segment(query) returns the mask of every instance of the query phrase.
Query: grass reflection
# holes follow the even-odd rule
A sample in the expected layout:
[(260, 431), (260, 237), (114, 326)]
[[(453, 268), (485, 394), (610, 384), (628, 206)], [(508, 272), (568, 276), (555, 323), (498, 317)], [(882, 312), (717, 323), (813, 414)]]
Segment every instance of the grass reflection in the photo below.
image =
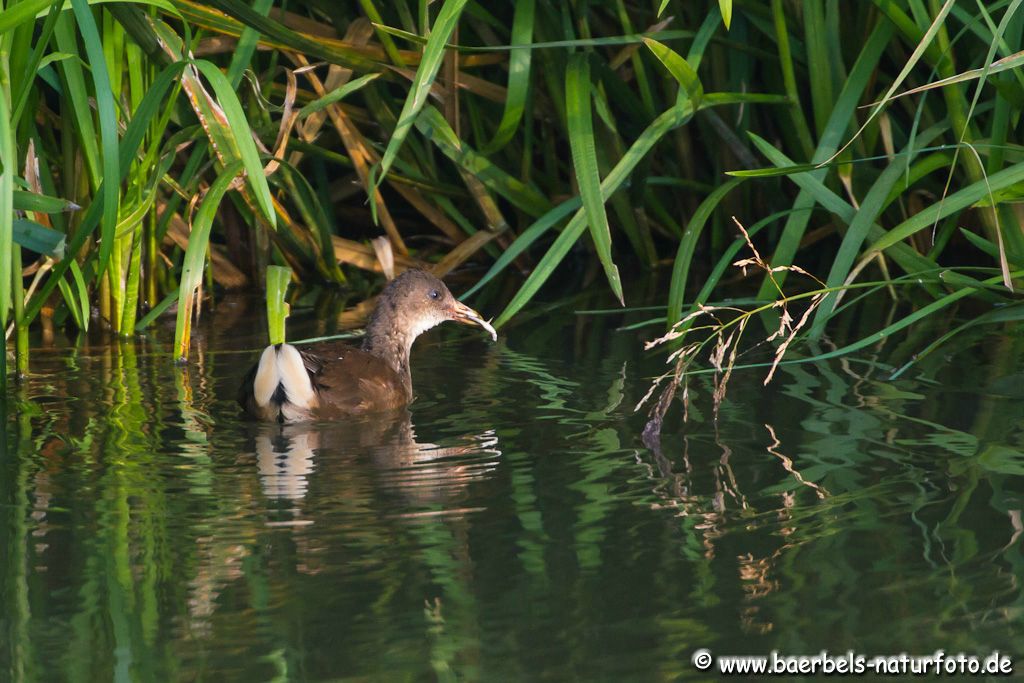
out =
[(645, 449), (640, 438), (645, 416), (631, 414), (657, 367), (617, 349), (629, 346), (589, 319), (570, 321), (580, 353), (547, 348), (555, 335), (511, 337), (497, 346), (425, 339), (413, 361), (420, 396), (407, 412), (358, 422), (279, 426), (242, 422), (230, 396), (243, 366), (226, 330), (196, 330), (194, 364), (178, 369), (156, 343), (124, 344), (116, 350), (85, 339), (79, 348), (35, 354), (39, 372), (12, 395), (0, 463), (2, 626), (0, 678), (14, 680), (326, 679), (346, 676), (476, 680), (558, 678), (676, 679), (692, 675), (689, 654), (699, 646), (730, 653), (860, 648), (872, 652), (1010, 648), (1021, 637), (1022, 400), (1013, 390), (1020, 339), (966, 331), (949, 359), (927, 356), (899, 380), (889, 380), (887, 347), (876, 348), (876, 360), (782, 367), (778, 384), (766, 393), (758, 375), (738, 374), (715, 420), (710, 380), (691, 384), (689, 422), (667, 420), (658, 448)]

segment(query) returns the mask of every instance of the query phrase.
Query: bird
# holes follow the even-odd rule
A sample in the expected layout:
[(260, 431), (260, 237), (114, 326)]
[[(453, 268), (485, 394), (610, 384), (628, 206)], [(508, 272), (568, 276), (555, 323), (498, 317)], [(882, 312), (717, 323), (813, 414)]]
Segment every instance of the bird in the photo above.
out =
[(404, 407), (414, 399), (410, 366), (410, 349), (419, 335), (445, 321), (481, 326), (495, 342), (498, 336), (492, 325), (473, 309), (457, 300), (441, 280), (424, 271), (413, 269), (404, 272), (389, 283), (381, 293), (366, 326), (366, 333), (360, 349), (336, 341), (314, 344), (301, 350), (287, 343), (266, 346), (257, 362), (243, 379), (238, 394), (238, 402), (246, 414), (257, 419), (285, 424), (322, 419), (338, 419), (394, 410)]

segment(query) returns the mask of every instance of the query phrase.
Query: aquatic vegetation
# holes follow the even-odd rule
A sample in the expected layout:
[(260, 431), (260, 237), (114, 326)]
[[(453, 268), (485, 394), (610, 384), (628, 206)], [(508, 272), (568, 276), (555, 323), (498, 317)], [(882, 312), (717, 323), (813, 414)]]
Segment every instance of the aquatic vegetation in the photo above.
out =
[(1024, 159), (1012, 133), (1024, 103), (1021, 3), (919, 0), (848, 3), (653, 0), (637, 4), (525, 0), (499, 4), (467, 0), (347, 4), (169, 0), (99, 4), (23, 0), (7, 4), (0, 17), (0, 322), (12, 328), (20, 373), (28, 369), (28, 328), (83, 330), (98, 321), (120, 336), (142, 331), (177, 305), (176, 355), (187, 358), (190, 321), (219, 288), (262, 287), (268, 264), (290, 267), (295, 281), (369, 290), (374, 282), (358, 275), (421, 266), (439, 275), (471, 265), (479, 270), (471, 295), (513, 265), (526, 275), (495, 320), (499, 327), (524, 310), (566, 261), (594, 263), (619, 302), (632, 300), (624, 269), (672, 267), (664, 297), (668, 330), (706, 308), (745, 240), (737, 237), (731, 216), (750, 226), (750, 238), (773, 268), (751, 287), (761, 299), (775, 299), (796, 263), (822, 281), (822, 294), (801, 324), (772, 339), (777, 351), (827, 328), (845, 288), (866, 283), (922, 281), (909, 300), (914, 315), (971, 295), (999, 305), (1013, 301), (1015, 272), (1024, 262), (1024, 235), (1019, 228)]

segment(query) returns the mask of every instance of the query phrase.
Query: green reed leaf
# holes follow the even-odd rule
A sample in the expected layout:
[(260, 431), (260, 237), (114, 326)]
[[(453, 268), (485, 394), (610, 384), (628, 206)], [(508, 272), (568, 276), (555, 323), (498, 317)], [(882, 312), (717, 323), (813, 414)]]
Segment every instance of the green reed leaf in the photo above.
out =
[(302, 107), (299, 112), (299, 117), (304, 118), (315, 112), (320, 111), (333, 104), (340, 101), (349, 95), (355, 92), (382, 75), (378, 73), (371, 73), (350, 81), (319, 98)]
[(1024, 181), (1024, 161), (1008, 167), (981, 180), (975, 182), (949, 195), (894, 227), (870, 246), (868, 251), (883, 251), (891, 248), (922, 229), (929, 228), (937, 221), (985, 200), (990, 194)]
[[(6, 330), (12, 298), (12, 267), (14, 200), (14, 184), (17, 167), (17, 153), (15, 144), (15, 132), (10, 118), (11, 96), (8, 68), (8, 58), (6, 54), (0, 54), (0, 329)], [(0, 387), (6, 386), (6, 376), (0, 376)]]
[(719, 186), (703, 200), (687, 224), (674, 261), (669, 291), (667, 319), (667, 325), (670, 329), (681, 317), (688, 273), (699, 237), (706, 223), (720, 203), (729, 193), (743, 182), (741, 179), (733, 179)]
[(602, 194), (595, 145), (592, 117), (589, 54), (580, 52), (571, 55), (567, 65), (565, 96), (566, 113), (571, 154), (585, 214), (597, 252), (612, 291), (624, 306), (624, 299), (620, 275), (611, 254), (611, 235)]
[(650, 38), (644, 38), (643, 41), (646, 46), (668, 70), (671, 75), (677, 80), (689, 99), (694, 109), (699, 109), (703, 98), (703, 87), (697, 73), (683, 57), (663, 44)]
[(120, 199), (119, 185), (121, 179), (117, 125), (118, 117), (102, 41), (87, 0), (71, 0), (72, 8), (86, 51), (93, 81), (101, 143), (103, 210), (101, 222), (101, 234), (96, 276), (102, 276), (107, 266), (114, 245)]
[[(226, 120), (226, 129), (221, 133), (233, 141), (243, 165), (247, 182), (264, 217), (272, 228), (276, 225), (276, 215), (268, 184), (249, 123), (235, 91), (226, 77), (213, 63), (205, 60), (194, 60), (193, 64), (206, 78), (212, 87)], [(221, 125), (216, 119), (207, 122), (211, 125)], [(227, 157), (226, 165), (233, 160)]]
[(459, 17), (468, 0), (445, 0), (432, 28), (423, 52), (422, 58), (393, 132), (381, 159), (375, 184), (379, 185), (393, 163), (394, 159), (425, 103), (442, 61), (447, 43), (458, 23)]
[(36, 20), (38, 14), (51, 6), (55, 0), (23, 0), (22, 2), (12, 3), (0, 13), (0, 34), (5, 34), (10, 32), (22, 25)]
[(443, 116), (437, 109), (428, 105), (422, 111), (416, 122), (417, 128), (425, 138), (430, 140), (448, 157), (479, 180), (488, 188), (512, 202), (515, 206), (531, 215), (539, 215), (549, 210), (550, 204), (541, 192), (501, 169), (487, 157), (479, 153), (457, 136)]
[(291, 278), (292, 272), (290, 268), (273, 265), (267, 267), (266, 278), (266, 305), (268, 326), (269, 344), (274, 345), (284, 343), (286, 339), (285, 329), (286, 319), (290, 313), (290, 307), (285, 298)]
[(236, 161), (230, 164), (220, 173), (203, 198), (195, 215), (183, 261), (179, 284), (177, 317), (173, 350), (178, 362), (187, 362), (190, 341), (191, 319), (194, 307), (196, 291), (202, 280), (211, 229), (217, 210), (224, 195), (244, 168), (244, 162)]
[(73, 201), (28, 191), (15, 190), (13, 194), (13, 210), (50, 214), (75, 211), (81, 208)]
[[(587, 228), (586, 214), (580, 209), (572, 218), (495, 322), (495, 326), (503, 325), (524, 306), (528, 303), (555, 270), (565, 256)], [(693, 110), (687, 105), (673, 107), (659, 115), (639, 136), (601, 183), (602, 200), (607, 200), (626, 180), (633, 170), (661, 138), (670, 131), (692, 118)]]
[[(532, 50), (525, 48), (512, 48), (509, 58), (509, 73), (506, 99), (502, 115), (493, 139), (481, 149), (482, 153), (490, 155), (500, 150), (511, 141), (522, 119), (529, 90), (532, 58)], [(518, 0), (515, 5), (512, 29), (512, 44), (517, 45), (527, 45), (532, 42), (535, 20), (535, 0)]]
[(727, 30), (730, 29), (733, 10), (733, 4), (732, 0), (719, 0), (719, 6), (722, 17), (722, 20)]
[(48, 255), (57, 259), (63, 258), (65, 250), (65, 234), (61, 232), (26, 219), (13, 219), (13, 238), (14, 242), (27, 249), (36, 253)]

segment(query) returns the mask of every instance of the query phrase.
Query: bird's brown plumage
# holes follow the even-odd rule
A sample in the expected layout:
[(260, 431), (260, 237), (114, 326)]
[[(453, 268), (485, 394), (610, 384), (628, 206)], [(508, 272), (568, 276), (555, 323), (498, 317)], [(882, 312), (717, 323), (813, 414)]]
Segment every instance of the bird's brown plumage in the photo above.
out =
[[(447, 288), (440, 280), (422, 271), (407, 271), (390, 283), (381, 295), (367, 325), (367, 333), (361, 349), (338, 342), (321, 343), (299, 350), (305, 372), (303, 377), (296, 377), (278, 360), (283, 354), (265, 352), (264, 358), (244, 377), (237, 400), (247, 413), (261, 419), (289, 422), (310, 419), (334, 419), (397, 409), (409, 403), (413, 397), (409, 359), (410, 346), (419, 334), (446, 320), (478, 325), (494, 334), (493, 328), (470, 308), (456, 301)], [(261, 403), (254, 387), (261, 372), (276, 386), (269, 401)]]

